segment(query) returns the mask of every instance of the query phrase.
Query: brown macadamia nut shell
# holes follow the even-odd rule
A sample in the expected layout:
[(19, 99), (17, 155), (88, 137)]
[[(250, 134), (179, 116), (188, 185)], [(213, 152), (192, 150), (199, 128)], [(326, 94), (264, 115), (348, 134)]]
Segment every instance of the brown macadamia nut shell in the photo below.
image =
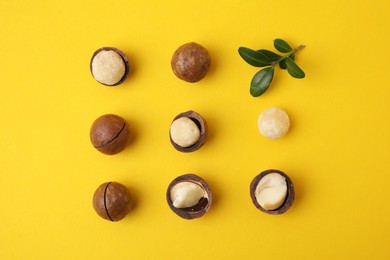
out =
[(106, 84), (99, 81), (96, 81), (103, 85), (111, 87), (114, 86), (116, 86), (122, 83), (126, 80), (128, 76), (130, 71), (130, 67), (127, 56), (120, 50), (114, 47), (102, 47), (95, 51), (90, 61), (90, 70), (93, 77), (95, 78), (94, 74), (93, 73), (93, 66), (92, 66), (95, 56), (102, 51), (113, 51), (117, 53), (122, 59), (124, 63), (125, 67), (125, 72), (121, 79), (117, 82), (113, 84)]
[(124, 218), (131, 209), (131, 200), (129, 190), (123, 185), (119, 183), (115, 182), (107, 182), (100, 185), (95, 192), (93, 196), (93, 206), (98, 215), (107, 220), (112, 221), (118, 221)]
[[(178, 177), (173, 180), (169, 185), (166, 194), (166, 199), (169, 206), (172, 211), (176, 214), (182, 218), (190, 220), (201, 217), (210, 209), (212, 202), (212, 194), (211, 190), (205, 180), (198, 176), (194, 174), (186, 174)], [(184, 208), (178, 208), (174, 207), (171, 198), (171, 191), (174, 186), (181, 182), (192, 182), (200, 186), (205, 190), (206, 196), (199, 201), (199, 203), (192, 207)]]
[(183, 45), (178, 48), (174, 53), (171, 60), (171, 67), (174, 73), (178, 78), (191, 83), (197, 82), (204, 78), (208, 72), (210, 67), (211, 60), (209, 55), (206, 49), (200, 45), (194, 42), (190, 42)]
[[(268, 214), (275, 215), (282, 214), (286, 212), (292, 205), (294, 201), (295, 197), (294, 185), (293, 184), (289, 176), (287, 175), (283, 172), (279, 170), (271, 169), (262, 172), (253, 179), (250, 185), (250, 194), (252, 201), (256, 208)], [(287, 194), (286, 198), (284, 202), (278, 209), (272, 210), (267, 210), (265, 209), (259, 204), (255, 195), (255, 192), (258, 184), (262, 178), (266, 175), (267, 175), (273, 173), (277, 173), (284, 177), (286, 179), (287, 189)]]
[(125, 119), (119, 116), (112, 114), (106, 114), (96, 119), (92, 125), (90, 131), (90, 139), (93, 146), (99, 151), (105, 154), (109, 155), (113, 155), (118, 153), (124, 150), (128, 141), (130, 133), (128, 125)]
[(200, 137), (198, 141), (194, 144), (188, 147), (183, 147), (177, 144), (172, 140), (171, 134), (169, 131), (170, 141), (171, 143), (175, 149), (181, 152), (186, 152), (184, 153), (192, 152), (197, 150), (205, 143), (207, 135), (208, 129), (207, 123), (206, 122), (201, 115), (194, 111), (190, 110), (191, 111), (184, 112), (178, 115), (174, 118), (172, 122), (182, 117), (187, 117), (193, 121), (196, 124), (200, 131)]

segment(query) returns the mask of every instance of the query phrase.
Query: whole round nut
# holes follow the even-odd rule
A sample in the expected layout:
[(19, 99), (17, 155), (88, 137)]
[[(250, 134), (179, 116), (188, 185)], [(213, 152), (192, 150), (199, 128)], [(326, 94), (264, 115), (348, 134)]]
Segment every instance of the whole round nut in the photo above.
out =
[(288, 115), (285, 111), (277, 107), (272, 107), (263, 111), (260, 115), (258, 119), (258, 127), (261, 134), (265, 137), (271, 139), (277, 139), (282, 137), (289, 131), (290, 121)]
[[(186, 174), (180, 176), (176, 178), (169, 184), (166, 195), (167, 202), (170, 208), (174, 213), (183, 218), (188, 220), (198, 218), (202, 216), (210, 209), (212, 202), (212, 194), (211, 190), (205, 180), (198, 176), (194, 174)], [(199, 199), (198, 201), (194, 203), (194, 199)], [(181, 187), (177, 187), (183, 184), (187, 184)], [(192, 184), (193, 187), (188, 187)]]
[[(270, 169), (262, 172), (253, 179), (250, 185), (250, 194), (252, 201), (256, 208), (268, 214), (274, 215), (281, 214), (285, 213), (292, 205), (294, 201), (295, 197), (294, 185), (288, 175), (281, 171), (273, 169)], [(267, 178), (267, 176), (270, 177), (266, 182), (262, 182), (263, 178)], [(285, 185), (281, 183), (281, 179), (284, 179)], [(265, 196), (269, 196), (268, 198)]]
[(112, 47), (102, 47), (94, 52), (90, 62), (90, 69), (92, 74), (96, 81), (104, 85), (109, 86), (115, 86), (121, 84), (127, 77), (129, 73), (130, 69), (127, 57), (123, 52), (116, 48)]
[(194, 42), (190, 42), (183, 45), (178, 48), (174, 53), (171, 60), (171, 66), (174, 73), (178, 78), (191, 83), (197, 82), (204, 78), (208, 72), (210, 67), (210, 57), (206, 49), (201, 45)]
[(93, 196), (93, 206), (98, 215), (107, 220), (112, 221), (118, 221), (124, 218), (131, 209), (131, 200), (129, 190), (123, 185), (119, 183), (115, 182), (107, 182), (100, 185), (95, 192)]
[[(192, 152), (197, 150), (205, 143), (207, 135), (208, 129), (207, 124), (203, 117), (195, 111), (190, 110), (185, 112), (181, 113), (174, 118), (171, 125), (169, 133), (171, 143), (175, 149), (181, 152)], [(177, 121), (177, 120), (185, 118), (185, 121), (190, 120), (195, 124), (189, 124), (184, 127), (173, 127)], [(190, 142), (182, 142), (182, 139), (188, 139), (186, 138), (191, 135)], [(193, 129), (194, 125), (199, 129), (197, 131)], [(190, 133), (181, 133), (178, 131), (187, 131)], [(186, 146), (180, 146), (186, 143)], [(199, 135), (195, 132), (199, 131)], [(175, 143), (179, 140), (179, 143)], [(193, 125), (189, 127), (188, 125)], [(196, 139), (192, 138), (196, 137)]]
[(99, 151), (103, 153), (108, 155), (112, 155), (116, 154), (120, 152), (125, 148), (129, 138), (129, 128), (126, 120), (119, 116), (112, 114), (106, 114), (96, 119), (92, 125), (90, 131), (90, 139), (93, 146)]

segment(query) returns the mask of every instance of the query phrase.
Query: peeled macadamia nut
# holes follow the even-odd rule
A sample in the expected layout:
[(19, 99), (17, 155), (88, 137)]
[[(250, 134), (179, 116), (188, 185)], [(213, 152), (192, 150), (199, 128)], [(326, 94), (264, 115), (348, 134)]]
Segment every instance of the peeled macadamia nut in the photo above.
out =
[(194, 111), (190, 111), (184, 112), (176, 116), (172, 121), (169, 133), (171, 143), (175, 149), (181, 152), (191, 152), (195, 151), (201, 147), (205, 142), (208, 130), (206, 122), (199, 114)]
[(295, 197), (294, 185), (288, 175), (279, 170), (271, 169), (262, 172), (253, 179), (250, 185), (250, 194), (252, 201), (256, 208), (265, 213), (274, 215), (281, 214), (285, 213), (292, 205), (294, 201)]
[(118, 49), (111, 47), (105, 47), (96, 51), (93, 56), (91, 60), (90, 66), (91, 72), (94, 78), (100, 83), (104, 85), (110, 86), (114, 86), (119, 84), (123, 82), (128, 75), (129, 67), (127, 58), (123, 52)]
[(287, 195), (287, 186), (286, 179), (281, 175), (277, 173), (270, 173), (262, 178), (259, 182), (256, 188), (255, 193), (256, 198), (261, 207), (267, 210), (274, 210), (280, 207), (284, 202)]
[(185, 81), (192, 83), (197, 82), (204, 78), (209, 70), (210, 66), (210, 57), (206, 49), (200, 45), (194, 42), (190, 42), (183, 45), (176, 50), (173, 55), (171, 61), (171, 66), (174, 73), (177, 77)]
[(90, 139), (93, 146), (99, 151), (105, 154), (109, 155), (113, 155), (118, 153), (124, 150), (129, 138), (129, 128), (127, 123), (125, 119), (116, 115), (110, 114), (106, 114), (96, 119), (92, 125), (90, 131)]
[(188, 147), (194, 144), (199, 140), (200, 136), (200, 131), (198, 127), (190, 118), (186, 117), (182, 117), (173, 121), (170, 128), (170, 132), (172, 140), (177, 144), (182, 147)]
[(261, 134), (265, 137), (271, 139), (277, 139), (283, 137), (287, 133), (289, 129), (290, 123), (289, 117), (285, 111), (277, 107), (272, 107), (263, 111), (260, 115), (258, 119), (258, 127)]
[(204, 197), (205, 193), (204, 189), (200, 186), (199, 185), (192, 182), (181, 182), (177, 184), (171, 189), (171, 199), (174, 207), (179, 208), (185, 208), (194, 206), (199, 203), (200, 199)]
[(208, 211), (211, 206), (212, 202), (212, 195), (211, 190), (205, 180), (198, 176), (194, 174), (186, 174), (178, 177), (173, 180), (168, 187), (166, 194), (167, 203), (172, 211), (179, 216), (185, 219), (191, 219), (198, 218), (202, 216)]
[(131, 204), (130, 194), (127, 188), (123, 185), (119, 183), (115, 182), (107, 182), (100, 185), (95, 192), (93, 196), (93, 206), (98, 215), (107, 220), (112, 221), (118, 221), (124, 218), (130, 210)]

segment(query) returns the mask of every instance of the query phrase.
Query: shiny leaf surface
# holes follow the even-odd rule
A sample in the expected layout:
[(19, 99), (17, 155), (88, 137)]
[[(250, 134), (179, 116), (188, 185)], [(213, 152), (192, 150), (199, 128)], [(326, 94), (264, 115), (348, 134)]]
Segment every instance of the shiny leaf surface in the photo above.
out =
[(287, 70), (290, 75), (295, 78), (303, 78), (305, 77), (305, 73), (303, 71), (291, 58), (287, 57), (286, 60)]
[(262, 67), (271, 65), (272, 61), (270, 61), (268, 57), (263, 54), (248, 48), (244, 47), (240, 47), (238, 50), (239, 53), (242, 58), (249, 64), (256, 67)]
[(255, 97), (259, 96), (265, 92), (267, 90), (271, 83), (273, 78), (274, 72), (274, 67), (271, 67), (263, 69), (256, 73), (251, 82), (250, 90), (250, 94)]
[(275, 39), (274, 42), (274, 47), (279, 51), (283, 53), (287, 53), (293, 50), (286, 41), (285, 41), (281, 39)]

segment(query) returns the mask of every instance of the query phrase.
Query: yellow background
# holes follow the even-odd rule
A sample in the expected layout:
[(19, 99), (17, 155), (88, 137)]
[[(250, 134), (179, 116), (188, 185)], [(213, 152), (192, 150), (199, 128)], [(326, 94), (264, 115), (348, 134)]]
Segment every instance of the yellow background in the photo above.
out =
[[(390, 54), (388, 0), (356, 1), (310, 1), (304, 0), (254, 1), (131, 1), (127, 0), (105, 1), (27, 1), (1, 0), (0, 5), (0, 141), (1, 153), (0, 194), (0, 259), (293, 259), (386, 259), (390, 257), (389, 237), (390, 227), (389, 114), (390, 84), (388, 68)], [(270, 89), (262, 97), (254, 98), (249, 95), (249, 82), (258, 69), (247, 64), (238, 56), (238, 46), (272, 49), (274, 38), (283, 38), (293, 46), (305, 43), (306, 47), (297, 54), (297, 63), (306, 73), (306, 79), (299, 80), (278, 69)], [(166, 189), (171, 180), (184, 173), (195, 173), (203, 177), (213, 189), (214, 202), (209, 212), (202, 218), (190, 221), (179, 218), (168, 207), (165, 198)], [(277, 216), (266, 215), (254, 207), (249, 196), (249, 184), (258, 173), (269, 168), (284, 170), (292, 179), (296, 189), (296, 201), (287, 213)], [(129, 120), (134, 139), (123, 153), (111, 157), (98, 153), (89, 142), (89, 128), (96, 117), (107, 113), (115, 113)], [(208, 122), (210, 133), (207, 143), (198, 151), (188, 154), (179, 153), (170, 145), (168, 131), (173, 116), (190, 109), (199, 112)], [(130, 188), (137, 206), (123, 221), (113, 223), (103, 220), (93, 210), (91, 202), (95, 189), (104, 181), (118, 181)], [(89, 72), (89, 61), (94, 51), (103, 46), (116, 46), (128, 55), (132, 71), (127, 81), (116, 88), (105, 87), (94, 80)], [(178, 46), (193, 40), (207, 48), (212, 59), (212, 67), (205, 80), (191, 85), (176, 78), (170, 69), (170, 57)], [(267, 140), (258, 133), (257, 118), (261, 111), (271, 106), (279, 106), (287, 111), (291, 119), (291, 130), (281, 140)]]

